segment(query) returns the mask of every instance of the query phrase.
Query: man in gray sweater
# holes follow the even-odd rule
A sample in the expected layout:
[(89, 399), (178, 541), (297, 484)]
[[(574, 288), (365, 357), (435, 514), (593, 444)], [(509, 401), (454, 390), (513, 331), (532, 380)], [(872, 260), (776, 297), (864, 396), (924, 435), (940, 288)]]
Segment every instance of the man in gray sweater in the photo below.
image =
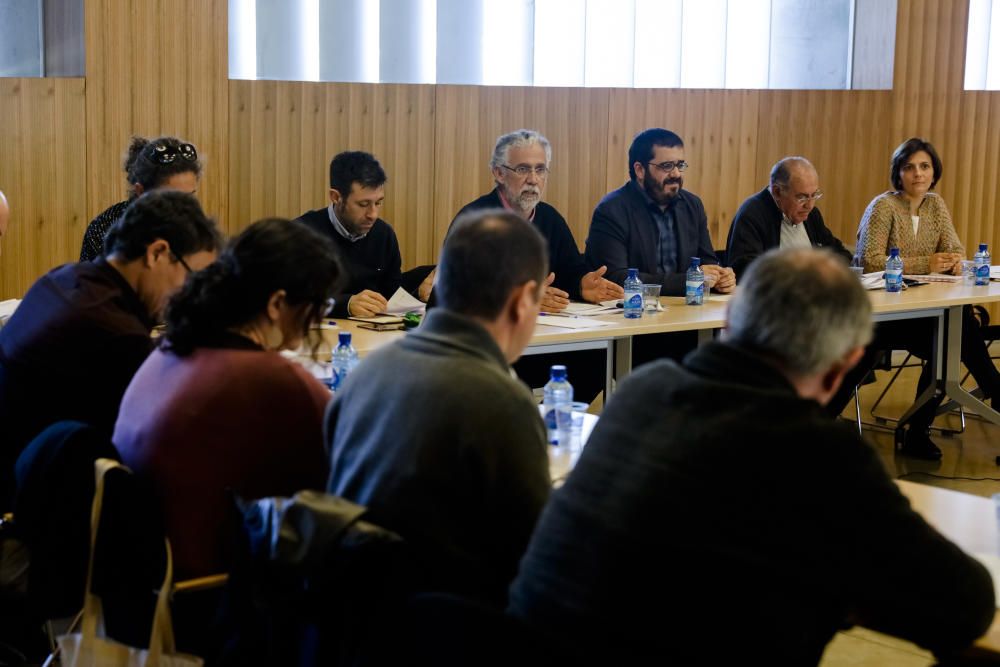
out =
[(328, 410), (325, 431), (331, 450), (331, 473), (327, 491), (369, 507), (371, 521), (400, 533), (412, 546), (421, 572), (419, 586), (427, 590), (450, 591), (501, 604), (549, 491), (545, 429), (527, 387), (517, 380), (510, 368), (533, 334), (548, 266), (545, 241), (532, 225), (513, 213), (495, 209), (475, 211), (457, 220), (444, 245), (436, 290), (439, 307), (432, 310), (418, 329), (399, 342), (372, 354), (352, 373)]

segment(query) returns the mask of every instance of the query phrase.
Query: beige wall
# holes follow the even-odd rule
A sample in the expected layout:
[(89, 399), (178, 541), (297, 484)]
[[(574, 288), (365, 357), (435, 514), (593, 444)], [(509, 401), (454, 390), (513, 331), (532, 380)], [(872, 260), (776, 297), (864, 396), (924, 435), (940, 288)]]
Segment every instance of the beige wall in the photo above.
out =
[(88, 0), (86, 4), (86, 79), (0, 80), (0, 189), (6, 189), (13, 207), (13, 224), (0, 261), (0, 299), (20, 295), (45, 269), (76, 258), (86, 221), (124, 195), (120, 158), (130, 134), (177, 134), (195, 142), (208, 163), (198, 196), (229, 232), (267, 215), (291, 216), (324, 205), (329, 157), (343, 149), (374, 151), (390, 173), (384, 217), (397, 229), (406, 268), (434, 261), (445, 229), (458, 208), (492, 186), (486, 164), (496, 135), (522, 126), (539, 129), (553, 141), (553, 172), (545, 197), (564, 213), (582, 248), (592, 208), (602, 195), (626, 180), (626, 151), (633, 133), (654, 124), (676, 130), (687, 143), (686, 187), (704, 199), (715, 244), (721, 248), (738, 203), (764, 185), (770, 165), (785, 154), (803, 154), (816, 164), (826, 196), (819, 204), (832, 230), (851, 245), (865, 204), (888, 187), (889, 152), (906, 137), (920, 134), (936, 144), (946, 167), (940, 186), (967, 249), (980, 241), (1000, 243), (992, 218), (1000, 211), (1000, 93), (962, 91), (968, 0), (907, 0), (899, 3), (893, 91), (755, 91), (532, 88), (227, 81), (227, 0)]

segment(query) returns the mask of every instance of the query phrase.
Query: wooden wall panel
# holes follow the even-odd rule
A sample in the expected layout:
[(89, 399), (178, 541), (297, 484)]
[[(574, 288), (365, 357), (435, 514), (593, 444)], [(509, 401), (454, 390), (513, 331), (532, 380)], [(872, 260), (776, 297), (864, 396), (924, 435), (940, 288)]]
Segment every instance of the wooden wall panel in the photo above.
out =
[(891, 97), (891, 123), (888, 131), (889, 151), (910, 136), (921, 136), (934, 144), (943, 162), (943, 176), (937, 188), (951, 210), (956, 229), (970, 257), (979, 242), (988, 242), (994, 249), (1000, 241), (1000, 231), (994, 221), (1000, 210), (1000, 182), (997, 165), (1000, 156), (1000, 92), (964, 91), (964, 68), (968, 14), (968, 0), (909, 0), (899, 3), (897, 22), (896, 69)]
[(493, 188), (494, 182), (488, 166), (497, 137), (505, 133), (524, 128), (540, 131), (552, 144), (552, 170), (543, 198), (563, 214), (581, 249), (585, 240), (593, 207), (605, 193), (607, 148), (604, 138), (608, 131), (609, 90), (598, 89), (447, 86), (437, 86), (438, 114), (435, 151), (435, 184), (437, 193), (432, 223), (435, 258), (448, 226), (460, 208)]
[(85, 7), (86, 45), (86, 143), (88, 148), (87, 191), (88, 215), (92, 216), (124, 197), (127, 188), (120, 164), (130, 137), (135, 133), (147, 136), (175, 135), (195, 143), (205, 164), (198, 195), (206, 211), (226, 227), (228, 195), (227, 178), (228, 103), (227, 0), (87, 0)]
[(776, 161), (790, 155), (802, 155), (814, 163), (825, 198), (817, 202), (828, 228), (848, 246), (854, 247), (859, 222), (866, 206), (876, 195), (888, 189), (889, 138), (885, 135), (888, 124), (886, 115), (890, 99), (888, 91), (761, 91), (756, 170), (756, 186), (758, 190), (768, 183), (770, 170)]
[(710, 232), (717, 248), (723, 248), (732, 219), (741, 201), (761, 187), (762, 181), (755, 168), (760, 91), (732, 90), (616, 89), (611, 92), (606, 190), (620, 187), (628, 178), (628, 149), (635, 134), (648, 127), (662, 127), (678, 133), (685, 143), (685, 156), (691, 167), (684, 174), (684, 188), (700, 196), (705, 205)]
[(365, 150), (374, 153), (387, 171), (386, 203), (382, 215), (397, 231), (405, 266), (431, 262), (434, 252), (430, 220), (434, 196), (434, 158), (435, 109), (434, 86), (308, 83), (292, 82), (236, 81), (230, 82), (230, 207), (235, 231), (264, 216), (294, 217), (305, 211), (328, 205), (328, 166), (333, 155), (344, 150)]
[(21, 296), (36, 279), (52, 267), (78, 258), (80, 241), (87, 222), (85, 177), (87, 161), (87, 147), (81, 144), (85, 126), (84, 80), (76, 78), (46, 79), (0, 78), (0, 187), (7, 195), (11, 209), (10, 226), (2, 241), (0, 260), (0, 300)]

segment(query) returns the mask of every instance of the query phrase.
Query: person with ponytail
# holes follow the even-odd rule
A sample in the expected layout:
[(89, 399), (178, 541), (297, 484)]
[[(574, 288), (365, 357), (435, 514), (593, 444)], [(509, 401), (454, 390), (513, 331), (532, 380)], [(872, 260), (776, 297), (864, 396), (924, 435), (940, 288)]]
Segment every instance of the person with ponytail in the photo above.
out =
[(103, 254), (105, 236), (113, 224), (121, 217), (128, 205), (145, 192), (157, 189), (170, 189), (192, 194), (196, 192), (202, 167), (196, 148), (191, 144), (177, 138), (165, 136), (150, 140), (140, 136), (134, 136), (129, 145), (123, 165), (129, 185), (129, 194), (128, 198), (109, 207), (90, 222), (85, 232), (80, 253), (80, 261), (92, 261)]
[(227, 570), (232, 525), (230, 492), (247, 499), (325, 488), (328, 466), (322, 434), (322, 419), (331, 393), (301, 366), (284, 358), (278, 352), (300, 347), (309, 329), (326, 314), (342, 273), (335, 249), (329, 241), (303, 225), (276, 218), (257, 221), (232, 240), (214, 264), (193, 275), (167, 305), (165, 333), (160, 344), (136, 374), (123, 399), (112, 439), (126, 465), (150, 480), (163, 507), (167, 533), (172, 543), (178, 577), (193, 577)]

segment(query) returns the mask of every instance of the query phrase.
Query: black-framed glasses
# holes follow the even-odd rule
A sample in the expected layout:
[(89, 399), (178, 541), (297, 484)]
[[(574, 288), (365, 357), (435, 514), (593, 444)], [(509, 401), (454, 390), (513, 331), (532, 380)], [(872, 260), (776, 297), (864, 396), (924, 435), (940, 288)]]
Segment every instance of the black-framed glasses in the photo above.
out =
[(682, 172), (688, 168), (689, 164), (686, 161), (682, 160), (677, 162), (669, 161), (662, 162), (660, 163), (648, 162), (647, 165), (652, 165), (665, 172), (670, 172), (676, 169)]
[(189, 143), (185, 143), (176, 145), (159, 143), (153, 145), (152, 149), (149, 156), (153, 161), (161, 165), (169, 165), (180, 159), (193, 163), (198, 160), (198, 155), (194, 146)]
[(185, 270), (189, 274), (193, 273), (193, 270), (181, 256), (171, 251), (171, 255), (176, 262), (180, 263)]
[(501, 166), (502, 167), (522, 178), (526, 178), (533, 173), (539, 178), (546, 178), (550, 173), (550, 169), (546, 166), (537, 166), (533, 167), (529, 165), (519, 165), (515, 167), (511, 167), (502, 163)]

